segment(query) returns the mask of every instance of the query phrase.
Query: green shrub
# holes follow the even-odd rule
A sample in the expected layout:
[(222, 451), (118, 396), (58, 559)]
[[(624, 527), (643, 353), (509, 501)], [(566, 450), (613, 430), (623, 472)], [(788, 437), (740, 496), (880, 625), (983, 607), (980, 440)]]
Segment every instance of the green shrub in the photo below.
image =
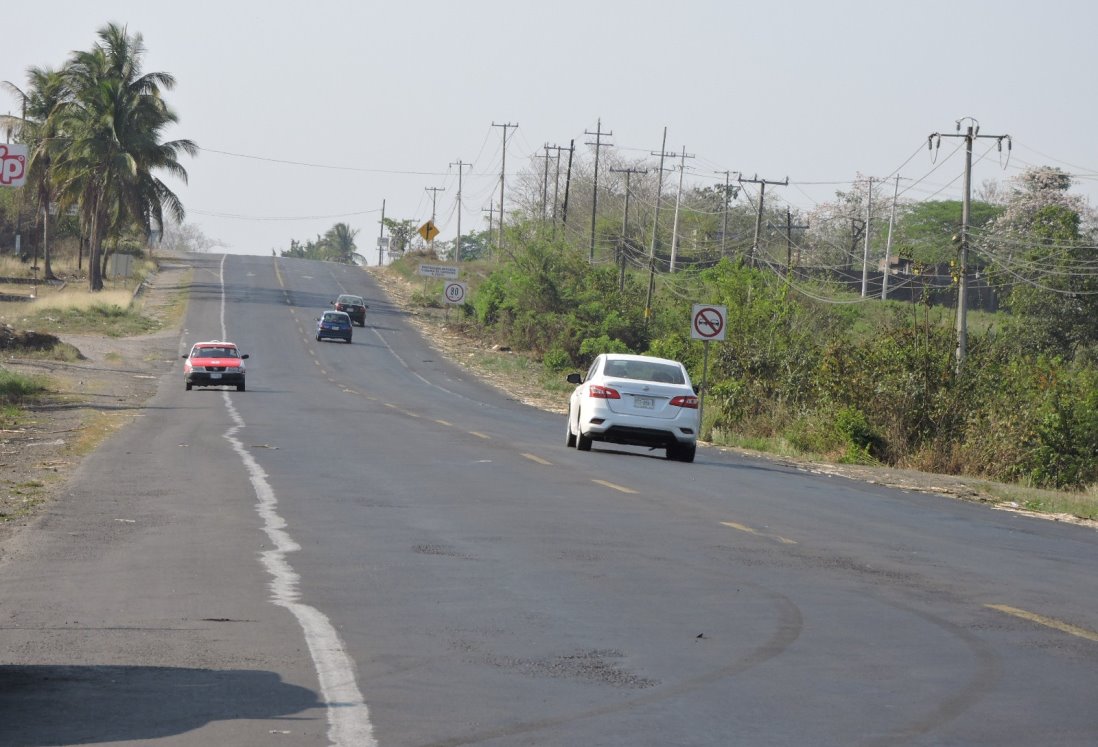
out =
[(550, 372), (560, 372), (568, 369), (572, 367), (572, 360), (568, 353), (560, 347), (551, 349), (544, 354), (542, 358), (542, 364), (545, 369)]

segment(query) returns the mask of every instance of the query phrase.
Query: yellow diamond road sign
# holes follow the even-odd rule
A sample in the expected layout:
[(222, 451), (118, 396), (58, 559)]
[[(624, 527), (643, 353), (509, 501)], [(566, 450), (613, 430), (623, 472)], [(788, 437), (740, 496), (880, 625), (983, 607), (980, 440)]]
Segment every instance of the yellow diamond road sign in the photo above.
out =
[(440, 232), (439, 230), (432, 221), (428, 220), (418, 230), (418, 232), (425, 240), (430, 241), (434, 239)]

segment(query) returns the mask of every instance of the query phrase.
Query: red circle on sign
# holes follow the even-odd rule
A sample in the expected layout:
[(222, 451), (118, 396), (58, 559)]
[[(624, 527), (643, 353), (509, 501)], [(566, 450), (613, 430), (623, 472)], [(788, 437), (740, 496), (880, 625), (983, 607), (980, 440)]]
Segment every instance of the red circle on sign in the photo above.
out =
[(696, 333), (704, 338), (713, 338), (719, 336), (723, 329), (724, 323), (723, 317), (719, 310), (709, 307), (698, 310), (694, 317), (693, 324)]

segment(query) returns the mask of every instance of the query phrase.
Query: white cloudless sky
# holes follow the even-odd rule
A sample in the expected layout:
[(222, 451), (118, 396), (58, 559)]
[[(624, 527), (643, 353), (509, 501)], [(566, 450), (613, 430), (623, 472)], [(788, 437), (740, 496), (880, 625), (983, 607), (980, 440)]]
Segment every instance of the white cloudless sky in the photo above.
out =
[[(445, 239), (456, 235), (457, 161), (473, 164), (463, 179), (462, 230), (484, 228), (488, 204), (497, 203), (503, 129), (492, 124), (516, 123), (506, 146), (508, 181), (549, 144), (577, 143), (577, 158), (591, 158), (585, 133), (601, 121), (619, 155), (633, 160), (658, 149), (666, 125), (668, 151), (688, 151), (687, 183), (712, 184), (725, 169), (791, 184), (767, 189), (767, 196), (806, 211), (862, 176), (925, 178), (906, 195), (914, 199), (960, 199), (963, 160), (958, 153), (936, 172), (925, 143), (930, 132), (954, 133), (956, 120), (973, 116), (984, 134), (1010, 134), (1014, 146), (1006, 169), (994, 149), (975, 166), (973, 183), (1013, 176), (1028, 165), (1050, 164), (1077, 175), (1077, 191), (1098, 205), (1097, 3), (1080, 0), (926, 0), (915, 2), (856, 0), (749, 2), (738, 0), (560, 0), (538, 3), (515, 0), (358, 0), (86, 1), (62, 0), (49, 3), (11, 3), (0, 12), (0, 78), (23, 86), (29, 65), (60, 67), (73, 50), (91, 48), (101, 27), (115, 21), (144, 36), (144, 70), (171, 72), (178, 86), (165, 96), (181, 120), (167, 137), (192, 139), (203, 149), (197, 158), (182, 157), (189, 183), (169, 182), (183, 200), (190, 221), (233, 253), (270, 254), (345, 222), (359, 230), (358, 249), (374, 264), (382, 200), (388, 217), (421, 221), (431, 217), (431, 187), (437, 187), (437, 222)], [(7, 95), (0, 108), (18, 114), (18, 100)], [(940, 163), (961, 141), (942, 141)], [(979, 158), (995, 141), (981, 139), (974, 150)]]

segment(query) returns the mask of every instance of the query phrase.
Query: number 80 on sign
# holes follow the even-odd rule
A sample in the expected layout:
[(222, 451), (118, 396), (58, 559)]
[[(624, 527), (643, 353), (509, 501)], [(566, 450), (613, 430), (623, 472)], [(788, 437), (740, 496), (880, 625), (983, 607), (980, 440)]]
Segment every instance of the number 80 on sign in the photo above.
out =
[(453, 281), (445, 284), (443, 295), (446, 302), (452, 304), (461, 304), (465, 302), (467, 287), (465, 283)]

